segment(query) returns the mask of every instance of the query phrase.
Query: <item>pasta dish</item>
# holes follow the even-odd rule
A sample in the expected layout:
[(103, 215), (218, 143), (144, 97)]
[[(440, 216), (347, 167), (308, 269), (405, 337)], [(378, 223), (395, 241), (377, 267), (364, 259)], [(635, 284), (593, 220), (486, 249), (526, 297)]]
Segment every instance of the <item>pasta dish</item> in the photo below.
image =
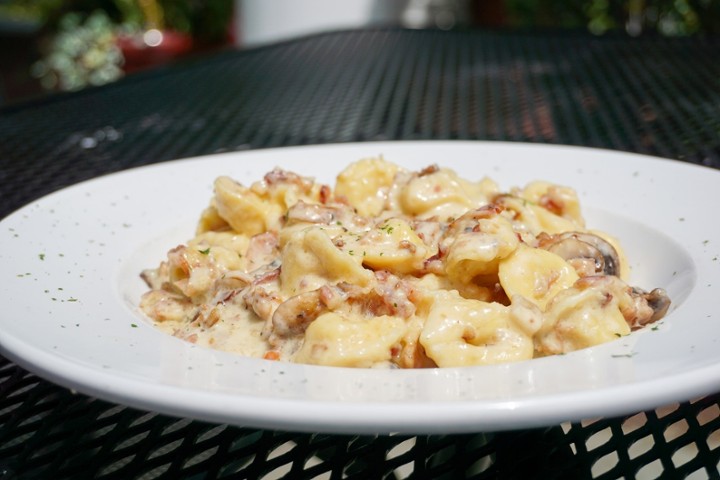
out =
[(609, 234), (586, 227), (576, 192), (570, 187), (539, 181), (504, 190), (490, 178), (464, 179), (453, 170), (435, 165), (413, 172), (380, 157), (358, 160), (338, 174), (334, 187), (277, 167), (247, 187), (224, 175), (215, 180), (212, 199), (200, 216), (195, 237), (171, 250), (158, 267), (141, 272), (150, 289), (142, 296), (140, 308), (162, 331), (202, 346), (264, 359), (343, 367), (390, 368), (450, 367), (497, 364), (565, 353), (615, 340), (664, 317), (671, 302), (662, 288), (647, 291), (628, 284), (628, 263), (619, 242)]

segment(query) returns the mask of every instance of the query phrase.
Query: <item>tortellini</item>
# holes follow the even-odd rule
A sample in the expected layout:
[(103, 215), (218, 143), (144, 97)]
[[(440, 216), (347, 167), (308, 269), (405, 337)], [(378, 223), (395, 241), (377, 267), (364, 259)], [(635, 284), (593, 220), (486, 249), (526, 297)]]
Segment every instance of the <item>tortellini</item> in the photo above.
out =
[(359, 214), (365, 216), (375, 216), (384, 210), (388, 199), (389, 191), (393, 184), (395, 175), (398, 171), (399, 167), (381, 158), (366, 158), (352, 164), (340, 173), (337, 178), (335, 192), (337, 196), (345, 199), (356, 208)]
[(344, 316), (338, 313), (330, 312), (320, 316), (309, 325), (306, 331), (304, 341), (294, 359), (301, 363), (368, 368), (391, 363), (392, 351), (393, 347), (399, 344), (407, 328), (403, 319), (393, 316), (380, 316), (367, 319), (361, 319)]
[(361, 265), (362, 256), (352, 255), (336, 247), (326, 232), (321, 227), (310, 227), (298, 232), (285, 244), (281, 256), (283, 268), (280, 269), (280, 284), (283, 291), (289, 295), (293, 295), (307, 291), (314, 290), (325, 284), (346, 281), (356, 285), (363, 286), (367, 285), (372, 277), (372, 273)]
[(395, 273), (406, 274), (411, 274), (422, 270), (425, 260), (437, 252), (437, 248), (426, 245), (406, 220), (399, 218), (392, 218), (385, 221), (381, 225), (366, 232), (357, 242), (357, 251), (361, 256), (363, 264), (374, 270), (384, 269)]
[(532, 336), (527, 334), (516, 322), (511, 308), (495, 302), (491, 303), (461, 297), (454, 291), (439, 293), (429, 314), (419, 340), (427, 355), (440, 367), (448, 367), (504, 363), (532, 359), (534, 351)]
[(546, 309), (547, 304), (559, 293), (573, 285), (579, 277), (575, 270), (560, 256), (542, 249), (522, 246), (506, 259), (499, 264), (499, 281), (511, 301), (515, 296), (520, 295), (534, 303), (542, 310)]
[(159, 267), (142, 272), (150, 290), (143, 296), (140, 307), (160, 329), (198, 345), (273, 360), (355, 368), (414, 368), (492, 365), (575, 351), (613, 340), (662, 317), (671, 302), (660, 288), (649, 293), (627, 285), (627, 261), (618, 241), (605, 233), (587, 229), (575, 190), (540, 180), (504, 191), (491, 178), (467, 179), (448, 168), (432, 165), (414, 172), (381, 157), (358, 160), (338, 174), (334, 188), (278, 167), (248, 186), (222, 175), (215, 180), (213, 197), (200, 216), (194, 238), (170, 251)]

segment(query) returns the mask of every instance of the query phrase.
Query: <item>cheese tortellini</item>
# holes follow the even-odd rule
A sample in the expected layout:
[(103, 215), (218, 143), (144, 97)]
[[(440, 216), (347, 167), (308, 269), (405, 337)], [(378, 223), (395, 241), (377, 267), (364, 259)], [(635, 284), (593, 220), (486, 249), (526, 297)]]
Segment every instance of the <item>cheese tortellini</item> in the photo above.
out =
[(504, 191), (490, 178), (468, 179), (447, 168), (432, 165), (414, 172), (379, 157), (359, 160), (339, 173), (334, 188), (278, 167), (247, 187), (226, 176), (218, 177), (208, 206), (202, 211), (194, 238), (170, 250), (158, 267), (141, 273), (150, 289), (141, 300), (141, 308), (159, 329), (198, 345), (265, 359), (344, 367), (375, 368), (456, 367), (505, 363), (570, 352), (613, 340), (662, 317), (671, 303), (662, 288), (647, 292), (627, 284), (627, 263), (618, 241), (603, 232), (588, 230), (574, 189), (541, 181)]

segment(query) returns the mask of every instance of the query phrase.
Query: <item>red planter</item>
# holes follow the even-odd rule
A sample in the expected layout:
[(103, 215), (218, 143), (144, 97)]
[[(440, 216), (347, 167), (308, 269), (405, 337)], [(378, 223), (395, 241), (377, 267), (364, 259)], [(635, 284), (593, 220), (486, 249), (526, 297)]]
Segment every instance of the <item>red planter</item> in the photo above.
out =
[(147, 68), (168, 63), (190, 52), (193, 48), (193, 39), (188, 35), (170, 30), (148, 30), (143, 34), (118, 36), (117, 43), (123, 54), (125, 61), (123, 69), (126, 73), (130, 73)]

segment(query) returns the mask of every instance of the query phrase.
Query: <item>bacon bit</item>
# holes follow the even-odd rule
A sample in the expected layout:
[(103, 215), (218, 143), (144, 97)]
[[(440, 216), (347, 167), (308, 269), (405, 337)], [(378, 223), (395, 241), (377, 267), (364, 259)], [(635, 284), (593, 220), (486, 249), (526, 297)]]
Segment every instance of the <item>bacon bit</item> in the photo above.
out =
[(276, 361), (280, 360), (280, 353), (276, 351), (272, 350), (267, 352), (266, 352), (263, 357), (264, 359), (269, 360)]
[(213, 326), (220, 320), (220, 316), (219, 312), (217, 308), (213, 308), (206, 317), (201, 315), (201, 322), (205, 327), (209, 328)]
[(435, 173), (439, 171), (439, 167), (437, 164), (433, 164), (422, 169), (418, 174), (419, 178), (420, 177), (428, 175)]
[(319, 290), (319, 298), (321, 303), (326, 306), (330, 306), (337, 297), (336, 293), (327, 285), (322, 285)]
[(252, 283), (253, 285), (257, 285), (269, 282), (274, 280), (279, 277), (280, 273), (280, 269), (279, 267), (264, 273), (255, 278)]
[(345, 244), (345, 243), (344, 239), (340, 238), (337, 238), (333, 240), (333, 244), (338, 248), (342, 248)]
[(303, 179), (298, 175), (292, 172), (286, 171), (276, 167), (265, 175), (264, 179), (268, 185), (287, 182), (293, 183), (301, 185)]
[(484, 219), (490, 219), (496, 216), (504, 210), (502, 206), (492, 203), (470, 211), (449, 223), (448, 230), (451, 231), (459, 229), (470, 229), (467, 231), (473, 231), (475, 224), (471, 227), (466, 225), (471, 221), (476, 221)]
[(424, 260), (423, 267), (423, 272), (426, 273), (445, 274), (444, 267), (442, 260), (442, 255), (440, 251), (438, 253)]
[(326, 185), (322, 185), (320, 188), (319, 195), (320, 202), (323, 204), (327, 204), (331, 197), (331, 191), (330, 187)]
[(597, 287), (608, 283), (608, 277), (603, 275), (592, 275), (588, 276), (582, 277), (575, 282), (574, 286), (581, 290), (593, 287)]
[(191, 270), (185, 254), (187, 248), (183, 244), (172, 249), (168, 253), (168, 258), (171, 269), (171, 275), (177, 278), (181, 278), (189, 276)]
[(251, 237), (246, 255), (251, 257), (255, 254), (260, 254), (271, 255), (279, 246), (279, 235), (275, 232), (270, 231), (258, 234)]
[(439, 252), (429, 257), (424, 261), (425, 265), (426, 265), (434, 261), (440, 261), (442, 256), (440, 251), (437, 251)]
[(361, 299), (362, 309), (367, 312), (376, 317), (386, 315), (396, 315), (396, 309), (387, 302), (385, 298), (380, 295), (376, 292), (372, 292), (366, 297)]
[(423, 297), (420, 291), (415, 288), (412, 287), (412, 285), (408, 285), (407, 290), (407, 298), (411, 303), (416, 304), (423, 300)]
[(417, 249), (417, 247), (411, 242), (407, 240), (401, 240), (399, 243), (399, 248), (407, 250), (411, 253), (415, 253)]
[(220, 303), (223, 304), (230, 301), (231, 300), (242, 290), (240, 289), (233, 289), (228, 293), (221, 299)]
[(552, 270), (549, 275), (542, 279), (543, 280), (537, 279), (536, 280), (533, 293), (538, 296), (544, 295), (546, 293), (551, 289), (553, 285), (560, 277), (560, 273), (556, 270)]
[(382, 282), (383, 281), (387, 280), (390, 276), (390, 272), (386, 270), (378, 270), (374, 272), (374, 274), (377, 280)]
[(287, 171), (276, 167), (276, 168), (269, 172), (264, 177), (264, 181), (268, 186), (272, 186), (276, 184), (286, 183), (298, 186), (306, 193), (312, 189), (313, 183), (311, 179), (299, 175), (293, 172)]
[(607, 291), (604, 295), (604, 298), (602, 302), (601, 307), (603, 308), (610, 304), (613, 298), (614, 298), (612, 294), (608, 292)]
[(246, 307), (252, 310), (261, 319), (266, 320), (270, 318), (276, 306), (280, 304), (281, 300), (275, 293), (268, 293), (263, 287), (256, 287), (248, 290), (242, 297)]
[(548, 195), (543, 195), (539, 201), (540, 206), (553, 213), (559, 216), (563, 214), (565, 207), (564, 203)]
[(494, 203), (492, 203), (487, 205), (483, 206), (476, 210), (475, 218), (491, 218), (499, 214), (505, 210), (504, 206)]
[(198, 335), (196, 334), (191, 334), (185, 338), (185, 340), (191, 343), (196, 343), (198, 339)]

